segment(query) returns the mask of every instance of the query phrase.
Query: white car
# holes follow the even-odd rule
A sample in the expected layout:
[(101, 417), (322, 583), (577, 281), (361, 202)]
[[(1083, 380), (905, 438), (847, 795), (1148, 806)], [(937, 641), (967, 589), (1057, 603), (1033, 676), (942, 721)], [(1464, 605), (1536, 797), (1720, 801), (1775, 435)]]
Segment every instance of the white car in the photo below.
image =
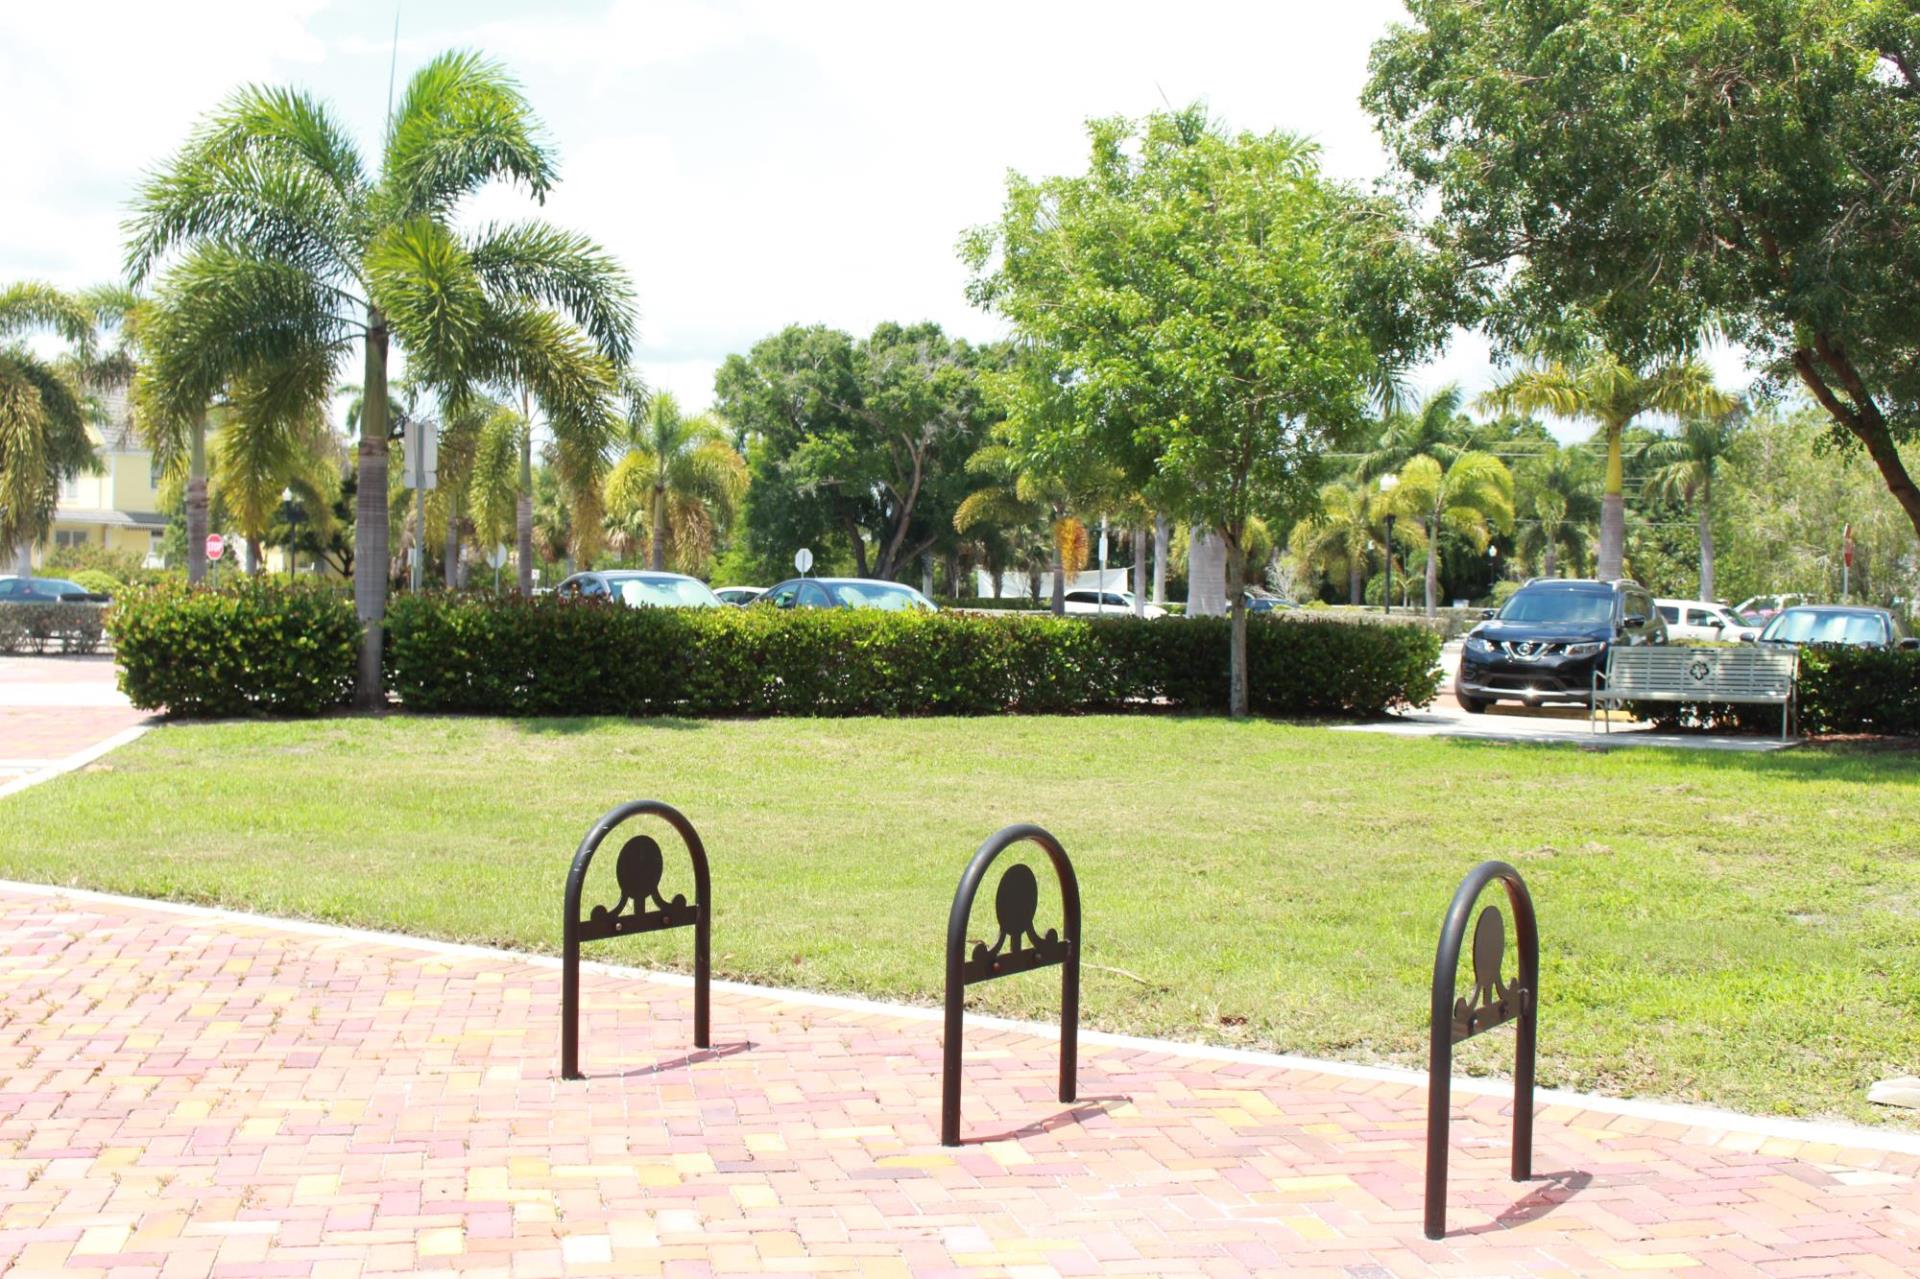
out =
[(715, 589), (714, 594), (725, 604), (743, 607), (751, 603), (764, 593), (765, 588), (750, 586), (731, 586)]
[(1704, 641), (1737, 641), (1757, 638), (1758, 628), (1745, 623), (1732, 608), (1718, 603), (1694, 600), (1656, 599), (1655, 606), (1666, 622), (1669, 643), (1686, 643)]
[[(1130, 592), (1087, 589), (1068, 590), (1064, 596), (1064, 610), (1067, 615), (1090, 615), (1131, 616), (1134, 612), (1134, 595)], [(1148, 619), (1157, 619), (1166, 616), (1166, 610), (1150, 604), (1144, 607), (1142, 615)]]

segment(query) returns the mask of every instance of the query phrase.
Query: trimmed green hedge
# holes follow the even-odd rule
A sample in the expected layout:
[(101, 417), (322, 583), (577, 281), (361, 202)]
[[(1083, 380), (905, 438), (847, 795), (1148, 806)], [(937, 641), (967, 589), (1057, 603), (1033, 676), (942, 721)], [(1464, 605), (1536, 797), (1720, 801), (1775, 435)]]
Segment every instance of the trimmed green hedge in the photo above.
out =
[[(1228, 622), (1199, 618), (1173, 626), (1124, 618), (987, 617), (759, 608), (707, 610), (636, 609), (553, 599), (418, 596), (395, 599), (387, 619), (389, 685), (409, 709), (531, 715), (589, 714), (690, 716), (1035, 713), (1145, 708), (1223, 711), (1227, 689)], [(1256, 713), (1361, 715), (1430, 702), (1438, 685), (1438, 639), (1424, 630), (1255, 619), (1249, 623), (1251, 701)]]
[(1816, 733), (1874, 733), (1920, 737), (1920, 651), (1821, 646), (1802, 649), (1799, 678), (1800, 718), (1804, 731)]
[(107, 607), (101, 603), (73, 601), (0, 603), (0, 653), (41, 653), (46, 652), (93, 653), (100, 647), (103, 637), (103, 616)]
[(136, 706), (184, 716), (311, 715), (347, 703), (353, 691), (361, 629), (352, 603), (325, 587), (243, 579), (218, 590), (172, 584), (128, 591), (112, 605), (109, 616), (120, 666), (120, 687)]

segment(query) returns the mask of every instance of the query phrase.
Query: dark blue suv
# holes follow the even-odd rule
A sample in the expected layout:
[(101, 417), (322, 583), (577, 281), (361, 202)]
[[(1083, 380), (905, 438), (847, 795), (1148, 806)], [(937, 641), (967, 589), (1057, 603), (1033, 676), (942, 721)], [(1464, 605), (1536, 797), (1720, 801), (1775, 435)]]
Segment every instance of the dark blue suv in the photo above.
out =
[(1634, 582), (1579, 579), (1534, 579), (1521, 588), (1495, 613), (1491, 609), (1465, 639), (1454, 688), (1457, 703), (1469, 713), (1480, 713), (1497, 700), (1520, 701), (1532, 706), (1554, 701), (1589, 704), (1595, 670), (1604, 669), (1608, 649), (1614, 645), (1665, 644), (1666, 626), (1648, 591)]

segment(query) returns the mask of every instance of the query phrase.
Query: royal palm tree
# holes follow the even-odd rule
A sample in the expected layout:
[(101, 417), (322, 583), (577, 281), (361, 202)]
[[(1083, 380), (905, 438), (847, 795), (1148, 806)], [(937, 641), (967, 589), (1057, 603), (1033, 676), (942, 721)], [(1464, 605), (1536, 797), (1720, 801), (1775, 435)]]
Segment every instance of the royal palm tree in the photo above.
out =
[(609, 523), (630, 530), (630, 539), (637, 544), (643, 526), (650, 568), (662, 570), (671, 562), (682, 572), (697, 573), (703, 570), (719, 537), (730, 527), (745, 495), (748, 479), (745, 460), (732, 446), (720, 424), (705, 416), (685, 417), (672, 393), (661, 391), (648, 396), (635, 386), (630, 392), (623, 428), (627, 450), (616, 464), (606, 484), (605, 507)]
[(1424, 455), (1412, 459), (1399, 471), (1398, 482), (1385, 497), (1395, 514), (1412, 519), (1426, 550), (1425, 583), (1425, 610), (1428, 617), (1436, 615), (1438, 592), (1438, 548), (1442, 532), (1466, 537), (1475, 548), (1484, 549), (1492, 532), (1509, 530), (1513, 525), (1513, 476), (1499, 459), (1481, 451), (1460, 452), (1448, 466)]
[(1370, 554), (1376, 543), (1380, 517), (1384, 512), (1383, 496), (1364, 483), (1332, 483), (1322, 487), (1317, 506), (1307, 517), (1297, 522), (1289, 534), (1289, 548), (1303, 573), (1324, 572), (1330, 576), (1346, 574), (1351, 605), (1362, 605)]
[(1710, 370), (1695, 359), (1682, 359), (1643, 369), (1628, 365), (1604, 349), (1589, 347), (1569, 361), (1542, 357), (1518, 371), (1482, 398), (1483, 407), (1588, 419), (1597, 423), (1605, 445), (1606, 463), (1597, 572), (1603, 580), (1622, 576), (1625, 528), (1622, 445), (1625, 428), (1645, 412), (1662, 412), (1684, 417), (1720, 415), (1731, 410), (1735, 399), (1714, 386)]
[(1085, 563), (1088, 537), (1085, 520), (1129, 510), (1134, 501), (1120, 468), (1092, 460), (1070, 470), (1023, 465), (1015, 450), (1003, 443), (991, 443), (975, 451), (968, 459), (967, 469), (987, 481), (958, 504), (953, 521), (956, 531), (965, 535), (988, 523), (1008, 531), (1030, 526), (1046, 528), (1051, 544), (1051, 611), (1065, 615), (1065, 578)]
[(1530, 561), (1538, 562), (1540, 576), (1555, 577), (1562, 555), (1576, 568), (1585, 559), (1591, 540), (1589, 531), (1597, 527), (1601, 511), (1591, 457), (1583, 451), (1555, 446), (1525, 460), (1516, 470), (1516, 508), (1523, 517), (1516, 539), (1516, 550)]
[(520, 491), (519, 468), (522, 435), (529, 427), (518, 411), (503, 404), (494, 405), (480, 424), (468, 486), (467, 503), (474, 523), (477, 541), (486, 552), (508, 544), (515, 539)]
[[(126, 346), (102, 343), (101, 329), (120, 327), (129, 301), (121, 290), (106, 288), (70, 293), (39, 282), (23, 282), (0, 290), (0, 553), (17, 548), (22, 576), (29, 572), (31, 546), (48, 534), (63, 482), (84, 471), (98, 470), (99, 458), (87, 428), (101, 416), (95, 393), (124, 383), (132, 371)], [(48, 360), (23, 340), (36, 333), (50, 333), (67, 344), (65, 353)]]
[(1715, 586), (1714, 547), (1711, 523), (1713, 483), (1716, 473), (1736, 443), (1745, 422), (1739, 408), (1720, 415), (1686, 419), (1678, 435), (1655, 443), (1647, 451), (1647, 459), (1657, 467), (1647, 478), (1646, 489), (1652, 494), (1693, 504), (1696, 510), (1699, 533), (1699, 599), (1713, 600)]
[(464, 197), (499, 179), (543, 200), (557, 178), (553, 158), (518, 87), (497, 64), (470, 53), (447, 53), (415, 73), (388, 121), (378, 171), (368, 171), (352, 138), (325, 103), (292, 88), (248, 87), (233, 94), (141, 188), (128, 229), (127, 272), (136, 285), (164, 267), (171, 303), (141, 337), (156, 380), (155, 411), (187, 422), (239, 380), (248, 380), (263, 412), (294, 420), (331, 396), (340, 362), (357, 346), (362, 357), (365, 409), (360, 426), (354, 596), (365, 630), (358, 684), (363, 705), (382, 701), (381, 655), (388, 568), (388, 364), (391, 344), (403, 349), (412, 375), (457, 403), (483, 386), (512, 387), (539, 401), (577, 479), (597, 482), (603, 461), (612, 366), (629, 354), (634, 323), (626, 276), (593, 242), (538, 222), (486, 226), (469, 235), (453, 229), (454, 212)]
[(213, 415), (216, 426), (208, 475), (227, 520), (247, 542), (247, 571), (257, 574), (264, 569), (263, 551), (269, 530), (277, 515), (285, 491), (297, 483), (303, 491), (320, 493), (326, 484), (326, 472), (335, 469), (337, 456), (331, 426), (324, 412), (317, 409), (291, 419), (251, 412), (248, 387), (242, 385), (234, 403), (218, 408)]

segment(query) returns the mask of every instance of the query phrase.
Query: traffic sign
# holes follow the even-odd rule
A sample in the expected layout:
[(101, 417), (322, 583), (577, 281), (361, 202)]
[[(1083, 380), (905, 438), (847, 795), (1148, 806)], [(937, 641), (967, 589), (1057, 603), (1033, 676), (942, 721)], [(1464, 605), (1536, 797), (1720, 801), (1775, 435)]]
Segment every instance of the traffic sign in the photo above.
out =
[(497, 545), (486, 553), (486, 560), (490, 567), (499, 569), (506, 563), (509, 556), (509, 549), (504, 545)]
[(795, 569), (804, 575), (811, 569), (813, 562), (813, 557), (810, 549), (803, 547), (797, 551), (794, 559)]
[(217, 561), (222, 558), (224, 547), (224, 541), (221, 535), (217, 533), (207, 535), (205, 542), (205, 551), (206, 559), (210, 561)]

